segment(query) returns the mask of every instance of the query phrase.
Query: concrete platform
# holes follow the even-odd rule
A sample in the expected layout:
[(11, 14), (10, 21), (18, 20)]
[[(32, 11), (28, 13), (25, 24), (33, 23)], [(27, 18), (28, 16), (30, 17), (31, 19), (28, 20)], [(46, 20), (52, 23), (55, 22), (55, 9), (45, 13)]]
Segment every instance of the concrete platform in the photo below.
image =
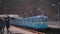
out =
[[(11, 34), (38, 34), (38, 33), (34, 33), (23, 29), (21, 28), (16, 28), (18, 27), (11, 26), (9, 30), (10, 30)], [(5, 32), (3, 33), (7, 34), (6, 28), (5, 27)], [(41, 34), (46, 34), (44, 33), (39, 33)]]
[(60, 29), (60, 20), (58, 24), (58, 21), (48, 21), (48, 27), (53, 28), (55, 28)]

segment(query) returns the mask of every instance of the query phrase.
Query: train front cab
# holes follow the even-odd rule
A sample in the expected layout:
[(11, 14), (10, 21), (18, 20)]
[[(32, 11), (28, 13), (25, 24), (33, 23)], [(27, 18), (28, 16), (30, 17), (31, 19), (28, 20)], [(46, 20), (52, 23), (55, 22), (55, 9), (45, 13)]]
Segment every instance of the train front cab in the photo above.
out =
[(34, 27), (38, 30), (40, 31), (45, 32), (48, 27), (47, 20), (48, 22), (48, 17), (37, 17), (36, 20), (36, 24), (34, 21)]

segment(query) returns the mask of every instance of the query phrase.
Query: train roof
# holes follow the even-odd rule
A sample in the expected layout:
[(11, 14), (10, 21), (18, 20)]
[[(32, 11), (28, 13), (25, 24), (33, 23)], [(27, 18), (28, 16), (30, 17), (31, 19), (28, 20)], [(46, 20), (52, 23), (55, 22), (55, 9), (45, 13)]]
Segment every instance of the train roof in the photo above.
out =
[(36, 16), (28, 17), (29, 18), (38, 18), (43, 17), (47, 18), (49, 17), (42, 15), (38, 15), (40, 16)]
[(47, 16), (41, 15), (39, 16), (34, 16), (37, 17), (42, 17), (49, 18)]

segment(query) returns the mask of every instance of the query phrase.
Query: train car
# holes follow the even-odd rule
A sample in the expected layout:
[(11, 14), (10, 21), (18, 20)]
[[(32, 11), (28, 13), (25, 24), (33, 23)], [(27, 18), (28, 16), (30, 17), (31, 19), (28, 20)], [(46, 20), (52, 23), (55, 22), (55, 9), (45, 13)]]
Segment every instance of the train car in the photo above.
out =
[(48, 28), (47, 21), (48, 21), (48, 17), (44, 16), (32, 16), (34, 17), (29, 17), (24, 19), (24, 22), (25, 26), (30, 27), (37, 29), (42, 28)]
[(22, 17), (16, 18), (14, 18), (10, 17), (12, 18), (10, 22), (12, 25), (21, 26), (23, 23), (23, 18)]
[(48, 21), (48, 17), (46, 16), (41, 16), (43, 15), (39, 16), (35, 16), (24, 18), (19, 17), (21, 18), (17, 18), (13, 20), (12, 20), (14, 25), (21, 26), (29, 27), (37, 29), (42, 29), (40, 30), (48, 28), (47, 21)]

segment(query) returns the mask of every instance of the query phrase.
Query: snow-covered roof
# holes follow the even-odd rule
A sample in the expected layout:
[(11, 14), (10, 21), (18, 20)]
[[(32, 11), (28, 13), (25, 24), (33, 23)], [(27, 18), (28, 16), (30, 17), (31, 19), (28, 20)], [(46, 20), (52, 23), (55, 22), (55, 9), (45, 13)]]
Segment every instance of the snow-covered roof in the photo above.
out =
[(7, 15), (0, 15), (0, 17), (7, 17)]
[(0, 17), (9, 17), (7, 16), (11, 17), (14, 17), (15, 18), (19, 17), (19, 15), (0, 15)]

